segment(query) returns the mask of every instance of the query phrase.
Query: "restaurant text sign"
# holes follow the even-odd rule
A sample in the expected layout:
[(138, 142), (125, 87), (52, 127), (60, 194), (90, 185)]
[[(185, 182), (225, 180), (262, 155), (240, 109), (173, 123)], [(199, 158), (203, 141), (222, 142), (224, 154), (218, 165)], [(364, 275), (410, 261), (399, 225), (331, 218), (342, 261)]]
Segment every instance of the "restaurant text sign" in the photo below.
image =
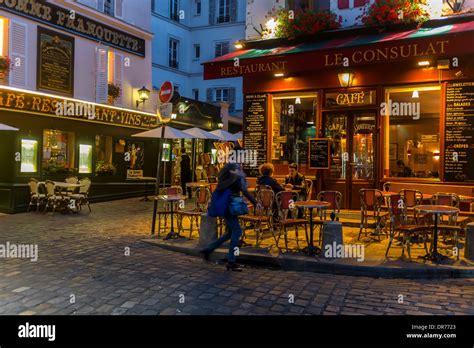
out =
[(325, 94), (325, 107), (345, 107), (354, 106), (375, 105), (376, 101), (376, 90), (356, 90), (358, 91), (344, 92), (330, 92)]
[(0, 8), (11, 12), (15, 14), (27, 17), (85, 37), (132, 53), (139, 56), (145, 57), (145, 40), (97, 21), (91, 19), (67, 9), (63, 8), (44, 0), (0, 0)]
[(0, 109), (31, 113), (60, 118), (98, 123), (131, 128), (148, 129), (155, 128), (157, 124), (157, 120), (155, 116), (144, 114), (122, 109), (105, 107), (106, 106), (73, 100), (26, 93), (16, 91), (0, 89)]
[(437, 41), (431, 41), (420, 43), (409, 44), (377, 48), (373, 48), (362, 50), (357, 50), (348, 55), (341, 53), (325, 54), (325, 67), (338, 66), (346, 65), (351, 66), (357, 64), (396, 60), (404, 58), (421, 57), (442, 54), (446, 54), (446, 49), (449, 44), (449, 40), (441, 40)]
[(279, 61), (265, 63), (260, 63), (246, 64), (243, 62), (232, 66), (224, 67), (220, 68), (220, 77), (227, 77), (240, 76), (258, 73), (273, 72), (277, 72), (286, 70), (287, 64), (287, 60)]

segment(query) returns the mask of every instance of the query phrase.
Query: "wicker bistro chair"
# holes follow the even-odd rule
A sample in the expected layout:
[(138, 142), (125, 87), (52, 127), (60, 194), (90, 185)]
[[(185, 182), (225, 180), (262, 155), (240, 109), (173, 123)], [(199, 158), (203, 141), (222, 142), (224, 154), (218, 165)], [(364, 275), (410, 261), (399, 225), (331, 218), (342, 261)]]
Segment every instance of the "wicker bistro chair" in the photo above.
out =
[(256, 247), (258, 247), (263, 234), (264, 228), (273, 229), (273, 221), (272, 217), (273, 213), (273, 206), (275, 198), (275, 193), (270, 189), (260, 189), (257, 194), (256, 198), (258, 202), (262, 205), (263, 209), (261, 210), (255, 210), (254, 214), (250, 214), (244, 215), (240, 217), (243, 227), (243, 235), (245, 235), (247, 230), (247, 226), (253, 226), (256, 236)]
[(90, 213), (91, 209), (89, 199), (89, 194), (91, 186), (91, 180), (88, 178), (84, 178), (78, 181), (83, 186), (79, 187), (79, 189), (78, 193), (74, 193), (69, 196), (71, 200), (76, 200), (77, 210), (80, 211), (82, 210), (82, 205), (87, 205)]
[(407, 212), (407, 204), (403, 195), (399, 194), (390, 196), (389, 201), (389, 212), (390, 220), (389, 241), (385, 256), (387, 258), (390, 249), (392, 245), (393, 240), (398, 237), (402, 237), (402, 260), (404, 259), (405, 247), (406, 247), (409, 258), (411, 261), (411, 256), (410, 247), (412, 243), (412, 237), (421, 237), (423, 241), (426, 253), (428, 253), (427, 245), (429, 226), (421, 224), (415, 219), (414, 224), (409, 224)]
[(286, 251), (289, 252), (288, 243), (288, 229), (294, 227), (296, 236), (297, 247), (299, 250), (299, 242), (298, 227), (303, 226), (305, 231), (305, 235), (308, 236), (308, 222), (306, 219), (292, 218), (292, 216), (297, 216), (298, 209), (294, 206), (294, 202), (298, 200), (299, 196), (297, 193), (285, 191), (277, 193), (275, 198), (277, 205), (279, 218), (277, 222), (274, 223), (274, 228), (273, 232), (277, 248), (279, 248), (279, 241), (282, 233), (284, 234)]
[[(445, 205), (455, 207), (459, 209), (460, 208), (461, 200), (459, 196), (459, 195), (452, 193), (437, 193), (432, 196), (431, 200), (431, 204), (441, 205)], [(456, 221), (458, 225), (460, 225), (464, 227), (471, 221), (469, 217), (460, 217), (458, 216)]]
[(207, 212), (208, 206), (210, 200), (211, 194), (209, 188), (205, 187), (200, 187), (195, 190), (196, 200), (196, 206), (191, 210), (178, 210), (177, 215), (178, 227), (179, 233), (184, 230), (183, 225), (184, 218), (188, 218), (190, 223), (189, 234), (189, 239), (192, 239), (193, 227), (194, 221), (198, 232), (199, 232), (200, 218), (202, 214)]
[(414, 208), (415, 206), (423, 204), (423, 195), (421, 191), (413, 189), (402, 189), (399, 193), (406, 204), (407, 212), (408, 219), (414, 221), (419, 219), (423, 219), (423, 216), (415, 216)]
[[(178, 214), (179, 202), (173, 203), (163, 202), (162, 206), (157, 210), (158, 232), (158, 238), (161, 234), (162, 228), (163, 223), (163, 230), (166, 235), (166, 230), (168, 226), (168, 217), (171, 213), (171, 210), (169, 204), (174, 204), (173, 209), (176, 214)], [(160, 190), (160, 194), (173, 195), (182, 194), (182, 186), (171, 186)], [(158, 201), (158, 196), (154, 198)]]
[(385, 192), (389, 192), (391, 189), (391, 182), (385, 182), (382, 186), (382, 190)]
[(327, 221), (327, 212), (328, 210), (335, 214), (336, 218), (336, 221), (339, 221), (339, 217), (342, 201), (343, 196), (341, 192), (337, 191), (320, 191), (317, 196), (317, 201), (326, 201), (332, 204), (326, 209), (320, 209), (318, 212), (318, 217), (313, 222), (319, 226), (319, 244), (321, 244), (322, 238), (322, 229), (323, 223)]
[[(69, 176), (71, 177), (67, 177), (65, 180), (66, 183), (74, 184), (78, 184), (79, 183), (79, 179), (75, 176)], [(69, 195), (69, 196), (75, 193), (77, 193), (78, 190), (75, 188), (68, 188), (66, 191), (67, 195)]]
[(40, 193), (40, 187), (38, 179), (30, 178), (28, 182), (28, 184), (30, 191), (30, 201), (28, 206), (27, 211), (30, 211), (31, 206), (36, 205), (36, 210), (38, 213), (41, 204), (44, 204), (46, 200), (46, 194), (42, 193)]
[(361, 206), (361, 217), (360, 230), (357, 241), (359, 240), (363, 232), (367, 237), (368, 220), (371, 215), (375, 221), (376, 225), (376, 233), (380, 242), (380, 235), (382, 219), (387, 217), (388, 213), (386, 212), (382, 212), (381, 209), (384, 203), (384, 199), (383, 192), (379, 190), (375, 189), (361, 189), (359, 192), (360, 196)]
[(47, 212), (48, 208), (52, 207), (53, 209), (52, 211), (54, 215), (55, 209), (67, 204), (69, 198), (62, 195), (60, 191), (57, 188), (54, 182), (49, 180), (47, 180), (46, 182), (45, 180), (46, 196), (46, 203), (44, 211), (45, 214)]

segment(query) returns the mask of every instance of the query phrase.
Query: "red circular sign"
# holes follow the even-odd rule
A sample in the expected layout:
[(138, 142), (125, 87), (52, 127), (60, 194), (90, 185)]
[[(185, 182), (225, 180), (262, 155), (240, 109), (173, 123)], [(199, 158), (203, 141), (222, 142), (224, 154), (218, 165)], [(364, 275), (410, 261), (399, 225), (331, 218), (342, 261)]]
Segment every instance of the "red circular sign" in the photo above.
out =
[(164, 103), (169, 103), (171, 100), (173, 96), (174, 92), (174, 86), (172, 82), (171, 81), (167, 81), (163, 83), (160, 89), (159, 96), (161, 102)]

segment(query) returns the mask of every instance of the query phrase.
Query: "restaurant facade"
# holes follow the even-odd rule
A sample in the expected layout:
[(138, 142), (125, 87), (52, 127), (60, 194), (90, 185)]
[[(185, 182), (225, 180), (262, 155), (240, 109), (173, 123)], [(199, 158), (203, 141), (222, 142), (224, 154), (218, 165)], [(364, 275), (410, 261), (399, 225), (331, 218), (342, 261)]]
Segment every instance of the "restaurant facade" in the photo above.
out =
[[(359, 189), (364, 188), (381, 188), (388, 181), (396, 192), (401, 188), (415, 188), (427, 193), (452, 192), (470, 196), (474, 195), (474, 49), (474, 16), (466, 15), (429, 21), (422, 26), (404, 25), (382, 28), (359, 27), (326, 32), (315, 36), (293, 39), (277, 39), (243, 42), (244, 48), (205, 64), (205, 79), (244, 77), (244, 148), (258, 150), (258, 163), (274, 163), (276, 176), (287, 175), (289, 163), (298, 163), (301, 172), (314, 181), (313, 195), (322, 190), (336, 190), (343, 193), (343, 208), (360, 208)], [(248, 174), (254, 176), (259, 174), (254, 170), (249, 170)]]

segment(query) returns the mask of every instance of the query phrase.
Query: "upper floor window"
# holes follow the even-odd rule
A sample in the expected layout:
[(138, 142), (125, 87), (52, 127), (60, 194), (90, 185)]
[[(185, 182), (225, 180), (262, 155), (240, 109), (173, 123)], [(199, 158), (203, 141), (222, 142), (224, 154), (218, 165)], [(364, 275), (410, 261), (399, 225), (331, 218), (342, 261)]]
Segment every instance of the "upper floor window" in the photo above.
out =
[[(27, 26), (25, 23), (15, 20), (0, 16), (0, 59), (5, 67), (4, 71), (0, 71), (0, 84), (4, 84), (16, 87), (22, 88), (26, 87), (27, 76), (27, 52)], [(8, 61), (10, 64), (8, 67)]]
[(224, 102), (228, 102), (229, 100), (229, 89), (227, 88), (216, 88), (215, 91), (215, 96), (214, 100), (217, 102), (221, 102), (220, 101)]
[(219, 0), (218, 14), (217, 23), (226, 23), (230, 22), (230, 0)]
[(109, 15), (118, 18), (123, 19), (123, 0), (98, 0), (100, 1), (94, 0), (75, 0), (78, 2), (96, 9)]
[(179, 41), (175, 39), (171, 38), (169, 40), (169, 66), (172, 68), (178, 69), (179, 67), (178, 57), (179, 51)]
[(200, 57), (201, 49), (199, 44), (195, 44), (194, 47), (194, 59), (200, 59)]
[(215, 56), (216, 58), (226, 54), (230, 52), (229, 51), (230, 43), (227, 41), (223, 41), (225, 42), (220, 42), (216, 43), (215, 50)]
[(195, 100), (199, 100), (199, 89), (193, 89), (192, 91), (193, 99)]
[(170, 19), (174, 20), (179, 22), (179, 0), (170, 0)]
[(200, 0), (195, 0), (194, 3), (194, 14), (198, 16), (200, 16), (202, 12), (202, 1)]

